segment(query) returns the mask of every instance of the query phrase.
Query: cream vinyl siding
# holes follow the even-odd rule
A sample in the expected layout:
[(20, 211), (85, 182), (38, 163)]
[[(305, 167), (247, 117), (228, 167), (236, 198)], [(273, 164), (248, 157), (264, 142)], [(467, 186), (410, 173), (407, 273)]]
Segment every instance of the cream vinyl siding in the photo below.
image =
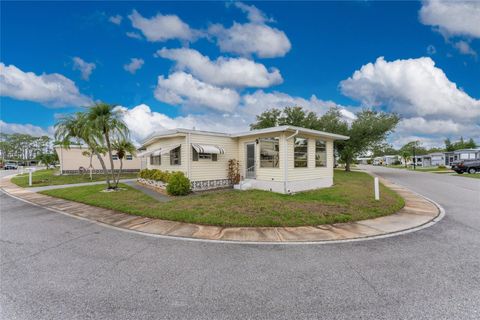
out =
[(150, 169), (158, 169), (164, 171), (181, 171), (187, 174), (187, 170), (188, 166), (187, 161), (188, 160), (187, 153), (186, 137), (182, 136), (180, 137), (175, 137), (163, 138), (156, 141), (146, 147), (146, 151), (154, 151), (163, 148), (178, 144), (181, 144), (181, 165), (170, 165), (170, 154), (166, 154), (161, 156), (161, 165), (150, 165), (150, 156), (146, 156), (147, 167)]
[[(228, 159), (238, 159), (238, 148), (237, 139), (229, 137), (216, 136), (210, 135), (201, 135), (192, 133), (190, 136), (189, 157), (190, 165), (190, 179), (193, 181), (214, 180), (221, 179), (227, 179), (228, 175)], [(217, 154), (217, 161), (213, 161), (212, 159), (198, 159), (198, 161), (192, 161), (192, 150), (191, 143), (213, 145), (217, 145), (225, 149), (225, 154)]]
[[(255, 161), (256, 173), (256, 180), (275, 181), (284, 181), (284, 155), (284, 142), (285, 134), (282, 132), (278, 132), (276, 133), (271, 133), (238, 138), (238, 158), (237, 158), (240, 162), (240, 173), (242, 177), (245, 177), (246, 171), (245, 165), (246, 159), (246, 143), (251, 142), (255, 143)], [(260, 145), (254, 142), (258, 139), (263, 138), (269, 138), (271, 137), (279, 137), (279, 167), (275, 168), (264, 168), (260, 167)]]
[[(90, 157), (82, 154), (84, 151), (88, 151), (88, 148), (70, 147), (72, 148), (67, 149), (59, 147), (56, 147), (55, 150), (57, 152), (61, 166), (61, 170), (78, 170), (80, 166), (88, 169), (90, 165)], [(130, 160), (123, 159), (123, 170), (129, 170), (140, 169), (140, 159), (135, 157), (132, 158), (134, 159)], [(92, 165), (94, 170), (101, 170), (102, 168), (101, 164), (96, 155), (94, 155), (92, 161)], [(107, 155), (102, 157), (108, 170), (110, 168), (110, 160), (107, 153)], [(120, 160), (114, 160), (114, 169), (120, 169)]]
[[(298, 134), (297, 137), (308, 138), (308, 168), (294, 168), (294, 137), (288, 140), (288, 181), (297, 181), (324, 178), (333, 178), (333, 140), (327, 138)], [(326, 141), (327, 159), (327, 167), (315, 167), (315, 140), (317, 139)]]

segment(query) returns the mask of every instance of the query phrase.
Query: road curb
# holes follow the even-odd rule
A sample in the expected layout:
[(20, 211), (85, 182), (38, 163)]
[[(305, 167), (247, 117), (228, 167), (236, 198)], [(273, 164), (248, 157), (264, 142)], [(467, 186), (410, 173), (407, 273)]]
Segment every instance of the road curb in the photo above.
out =
[[(38, 194), (12, 184), (8, 179), (8, 184), (3, 178), (1, 191), (14, 198), (45, 209), (99, 225), (105, 227), (126, 232), (160, 238), (176, 240), (215, 243), (269, 245), (332, 244), (355, 242), (387, 238), (406, 234), (427, 228), (439, 222), (445, 215), (445, 210), (437, 202), (404, 187), (381, 178), (383, 184), (400, 194), (405, 200), (405, 207), (398, 212), (388, 216), (348, 223), (307, 227), (274, 228), (225, 228), (154, 219), (130, 215), (79, 203)], [(415, 213), (414, 205), (422, 207)]]

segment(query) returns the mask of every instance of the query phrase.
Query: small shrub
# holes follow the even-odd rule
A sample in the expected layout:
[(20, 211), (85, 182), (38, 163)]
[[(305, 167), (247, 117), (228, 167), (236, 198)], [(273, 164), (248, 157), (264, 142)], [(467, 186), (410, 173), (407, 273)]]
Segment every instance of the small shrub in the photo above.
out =
[(162, 181), (162, 179), (163, 175), (161, 170), (154, 169), (151, 176), (151, 179), (157, 181)]
[(190, 180), (182, 173), (184, 172), (174, 172), (169, 174), (168, 183), (166, 189), (169, 194), (178, 196), (181, 195), (187, 195), (191, 190), (191, 185)]
[(140, 178), (145, 179), (149, 179), (150, 173), (151, 170), (147, 169), (144, 169), (140, 171)]
[(438, 169), (446, 169), (446, 166), (444, 165), (440, 165), (439, 164)]
[(164, 171), (162, 175), (162, 181), (166, 183), (169, 183), (169, 180), (172, 174), (173, 173), (167, 172), (169, 171)]

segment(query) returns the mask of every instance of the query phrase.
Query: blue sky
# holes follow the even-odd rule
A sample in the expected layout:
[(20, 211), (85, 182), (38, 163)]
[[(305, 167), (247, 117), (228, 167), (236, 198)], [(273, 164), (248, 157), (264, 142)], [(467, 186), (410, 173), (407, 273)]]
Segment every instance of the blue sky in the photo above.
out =
[(443, 138), (474, 137), (480, 142), (480, 66), (478, 59), (480, 48), (480, 2), (393, 2), (354, 1), (348, 2), (89, 2), (1, 3), (1, 124), (3, 132), (52, 133), (52, 126), (59, 114), (81, 110), (82, 106), (99, 100), (121, 105), (125, 119), (137, 142), (152, 131), (180, 126), (219, 131), (244, 131), (257, 114), (268, 108), (299, 105), (322, 114), (332, 105), (341, 106), (347, 119), (359, 108), (366, 106), (399, 113), (403, 120), (389, 140), (397, 146), (414, 139), (420, 139), (427, 145), (441, 144)]

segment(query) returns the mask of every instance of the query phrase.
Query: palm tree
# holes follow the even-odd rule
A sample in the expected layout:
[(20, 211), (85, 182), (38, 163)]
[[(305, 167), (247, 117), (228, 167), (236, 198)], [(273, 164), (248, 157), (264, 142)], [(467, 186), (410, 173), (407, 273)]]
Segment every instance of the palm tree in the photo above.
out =
[[(103, 103), (97, 103), (88, 110), (88, 119), (94, 131), (101, 132), (110, 158), (111, 172), (112, 180), (115, 181), (114, 166), (112, 151), (112, 139), (126, 139), (129, 134), (128, 128), (122, 119), (120, 110), (116, 110), (114, 105)], [(107, 188), (111, 189), (110, 184)]]
[(102, 146), (102, 134), (95, 130), (94, 126), (91, 126), (85, 113), (79, 112), (72, 115), (66, 115), (60, 118), (58, 122), (55, 125), (55, 137), (59, 144), (68, 149), (70, 146), (73, 140), (79, 142), (84, 142), (92, 153), (96, 155), (101, 165), (106, 177), (107, 186), (110, 188), (110, 180), (108, 177), (108, 172), (104, 161), (101, 155), (105, 153)]
[(123, 167), (123, 160), (127, 154), (131, 154), (133, 157), (136, 153), (136, 149), (132, 142), (131, 142), (127, 140), (124, 139), (116, 141), (113, 144), (113, 148), (117, 154), (118, 158), (120, 161), (120, 167), (117, 175), (117, 179), (115, 183), (115, 188), (117, 188), (119, 182)]

